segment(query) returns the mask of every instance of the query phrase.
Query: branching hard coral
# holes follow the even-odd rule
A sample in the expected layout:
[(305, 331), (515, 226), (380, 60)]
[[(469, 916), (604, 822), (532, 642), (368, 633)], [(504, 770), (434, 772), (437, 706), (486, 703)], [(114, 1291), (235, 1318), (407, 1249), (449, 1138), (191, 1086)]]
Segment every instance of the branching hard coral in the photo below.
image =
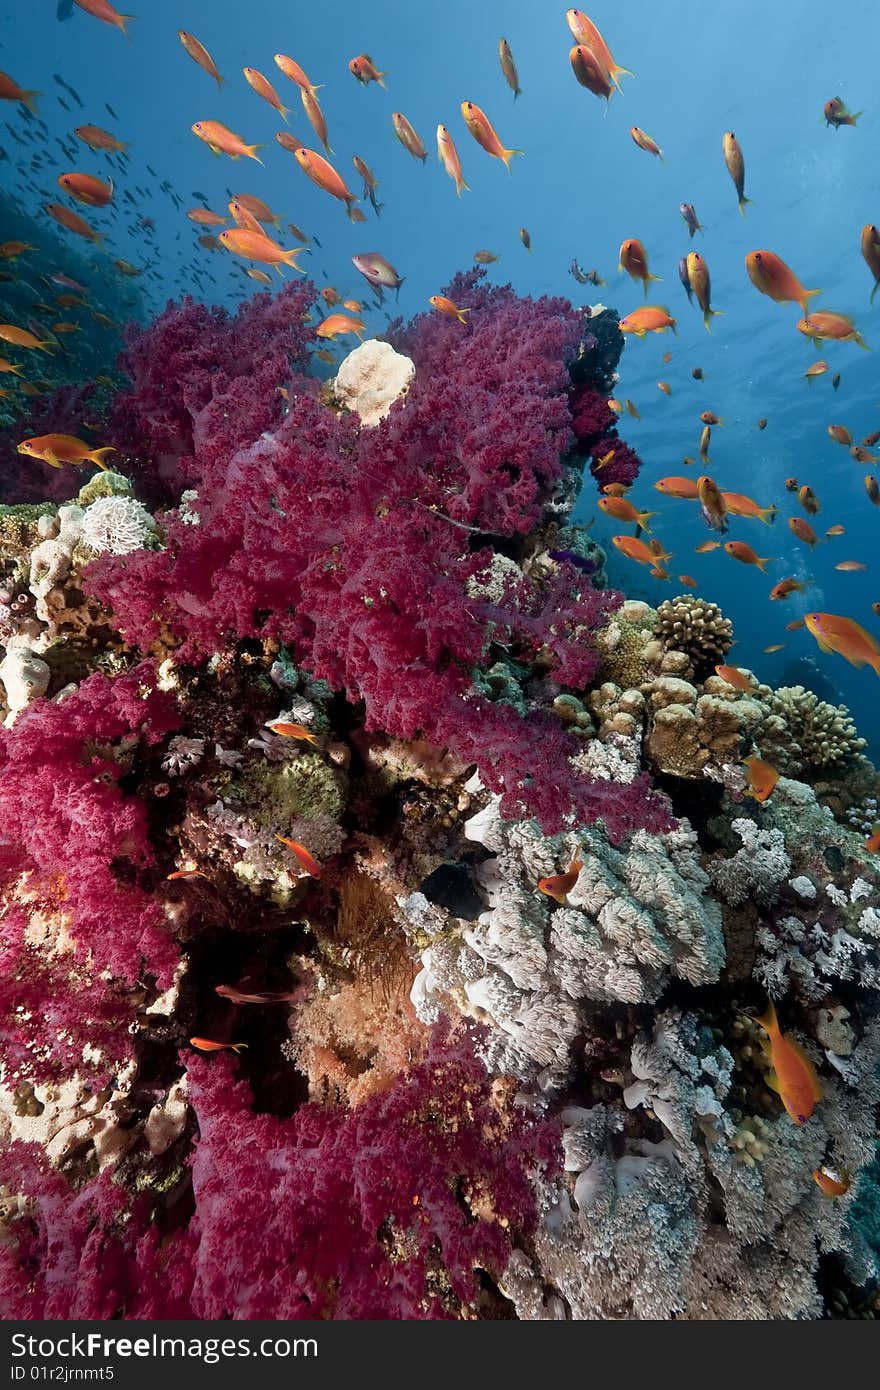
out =
[(813, 779), (820, 770), (826, 771), (835, 764), (852, 761), (866, 745), (866, 739), (860, 738), (846, 706), (831, 706), (801, 685), (775, 689), (768, 698), (769, 713), (758, 740), (761, 756), (772, 762), (786, 776)]
[[(365, 727), (405, 738), (419, 735), (480, 767), (487, 784), (504, 796), (505, 815), (536, 815), (548, 831), (602, 816), (614, 836), (639, 823), (661, 827), (667, 815), (638, 780), (622, 795), (578, 775), (569, 761), (578, 743), (540, 708), (523, 719), (511, 708), (476, 695), (469, 672), (484, 660), (489, 639), (541, 660), (559, 681), (586, 684), (597, 666), (591, 635), (618, 599), (598, 592), (570, 565), (552, 581), (519, 580), (497, 604), (467, 594), (467, 580), (487, 569), (492, 551), (468, 548), (473, 528), (515, 540), (537, 522), (542, 504), (563, 473), (561, 457), (570, 437), (566, 363), (578, 340), (581, 319), (563, 300), (519, 301), (509, 289), (478, 289), (472, 276), (460, 289), (473, 308), (468, 334), (455, 336), (441, 315), (424, 316), (401, 340), (417, 369), (405, 403), (371, 430), (329, 411), (311, 394), (291, 392), (289, 413), (255, 443), (243, 448), (227, 423), (211, 428), (213, 406), (187, 436), (187, 475), (198, 483), (198, 527), (165, 517), (165, 550), (97, 560), (88, 568), (89, 584), (113, 604), (120, 627), (132, 640), (147, 644), (165, 623), (183, 643), (182, 657), (205, 657), (234, 635), (280, 638), (294, 650), (299, 663), (365, 707)], [(181, 336), (191, 340), (193, 309), (185, 308)], [(224, 321), (213, 329), (224, 345), (231, 330)], [(174, 335), (174, 320), (166, 314), (162, 331)], [(197, 394), (209, 391), (199, 368)], [(192, 394), (185, 384), (171, 400)]]
[(731, 621), (725, 618), (717, 604), (692, 595), (680, 595), (673, 599), (665, 600), (657, 609), (655, 635), (662, 643), (665, 649), (686, 653), (698, 677), (704, 676), (723, 660), (733, 641), (733, 631)]

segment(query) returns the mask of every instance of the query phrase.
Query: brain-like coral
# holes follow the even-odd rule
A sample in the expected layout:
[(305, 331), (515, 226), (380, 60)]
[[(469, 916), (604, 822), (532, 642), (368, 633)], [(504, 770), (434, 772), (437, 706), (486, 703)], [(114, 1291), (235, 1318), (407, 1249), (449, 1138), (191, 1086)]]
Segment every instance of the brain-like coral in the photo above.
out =
[(680, 651), (688, 654), (697, 675), (704, 675), (723, 659), (733, 642), (733, 629), (730, 620), (725, 618), (718, 604), (690, 595), (680, 595), (662, 603), (657, 610), (655, 634), (666, 650)]

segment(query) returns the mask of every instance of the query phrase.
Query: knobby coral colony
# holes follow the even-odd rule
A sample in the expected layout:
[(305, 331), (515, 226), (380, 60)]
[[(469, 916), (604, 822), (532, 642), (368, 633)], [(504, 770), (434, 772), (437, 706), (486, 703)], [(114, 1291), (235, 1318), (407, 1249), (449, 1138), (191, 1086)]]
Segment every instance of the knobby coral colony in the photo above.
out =
[[(470, 310), (467, 332), (438, 314), (391, 327), (391, 348), (359, 348), (342, 398), (309, 375), (308, 284), (257, 297), (234, 317), (185, 301), (130, 337), (122, 365), (132, 384), (117, 397), (101, 432), (117, 446), (113, 467), (72, 493), (71, 474), (28, 461), (28, 504), (3, 508), (0, 622), (5, 725), (0, 738), (3, 1072), (0, 1306), (5, 1317), (390, 1318), (792, 1318), (872, 1311), (873, 1251), (851, 1216), (870, 1207), (880, 1052), (880, 877), (865, 841), (880, 785), (848, 716), (798, 688), (736, 687), (712, 672), (734, 639), (723, 613), (686, 594), (654, 610), (601, 587), (603, 555), (571, 517), (585, 466), (615, 455), (597, 480), (631, 482), (639, 466), (606, 403), (621, 342), (614, 315), (484, 287), (478, 271), (454, 280), (447, 295)], [(743, 758), (776, 758), (781, 778), (765, 802), (749, 796)], [(821, 1098), (792, 1104), (785, 1077), (815, 1067)], [(774, 999), (788, 1053), (756, 1021)]]

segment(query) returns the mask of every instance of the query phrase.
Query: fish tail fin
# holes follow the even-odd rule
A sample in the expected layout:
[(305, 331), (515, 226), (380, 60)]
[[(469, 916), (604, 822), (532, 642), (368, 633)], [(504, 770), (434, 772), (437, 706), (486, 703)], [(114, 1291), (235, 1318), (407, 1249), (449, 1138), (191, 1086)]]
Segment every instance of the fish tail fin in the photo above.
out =
[(853, 113), (850, 117), (850, 125), (856, 126), (859, 117), (860, 117), (864, 114), (863, 110)]
[(876, 294), (878, 287), (880, 287), (880, 280), (876, 280), (871, 292), (869, 299), (869, 303), (873, 304), (875, 294)]
[(218, 73), (215, 74), (218, 85), (218, 90), (222, 90), (225, 80), (223, 76)]
[(457, 195), (460, 197), (463, 190), (470, 191), (470, 187), (463, 178), (457, 178), (456, 183)]
[(131, 37), (128, 32), (127, 25), (135, 20), (136, 16), (125, 14), (118, 14), (116, 23), (128, 40), (131, 41)]
[(777, 557), (758, 557), (756, 560), (756, 565), (762, 573), (766, 573), (766, 566), (773, 561)]
[(246, 146), (245, 147), (245, 151), (249, 157), (253, 158), (257, 163), (258, 161), (262, 166), (264, 162), (259, 158), (256, 152), (258, 150), (265, 147), (265, 142)]
[(779, 510), (774, 504), (766, 508), (759, 508), (759, 515), (760, 519), (764, 524), (771, 525), (774, 523)]
[(861, 348), (866, 351), (872, 351), (864, 340), (860, 333), (856, 332), (854, 336), (854, 340), (858, 345)]
[(712, 317), (719, 316), (723, 316), (723, 311), (719, 311), (715, 310), (710, 307), (704, 311), (703, 318), (706, 331), (711, 333), (710, 320)]
[(57, 344), (51, 340), (46, 340), (40, 341), (35, 345), (41, 350), (51, 352), (59, 344)]
[(290, 125), (289, 119), (288, 119), (291, 109), (281, 104), (278, 109), (279, 113), (286, 125)]
[(648, 523), (649, 519), (658, 513), (651, 511), (643, 511), (637, 513), (637, 521), (640, 528), (644, 530), (647, 534), (651, 534), (651, 529)]
[(357, 218), (353, 216), (354, 206), (359, 200), (353, 196), (350, 199), (346, 200), (346, 212), (349, 220), (353, 222), (357, 221)]
[(803, 298), (800, 302), (804, 315), (805, 319), (809, 319), (809, 308), (807, 302), (809, 299), (817, 295), (821, 294), (822, 290), (818, 289), (805, 290)]
[(23, 376), (24, 369), (18, 365), (14, 365), (9, 368), (10, 372), (20, 377)]
[(38, 90), (27, 89), (22, 92), (20, 99), (34, 115), (38, 115), (36, 100), (41, 94)]
[(524, 155), (524, 151), (514, 148), (503, 149), (500, 156), (508, 170), (510, 173), (510, 161), (513, 155)]
[(745, 218), (745, 204), (753, 205), (753, 200), (747, 197), (743, 193), (738, 200), (738, 205), (740, 213)]
[(878, 676), (880, 678), (880, 653), (878, 653), (869, 664)]
[(622, 91), (618, 79), (619, 75), (626, 75), (635, 77), (635, 74), (630, 70), (616, 64), (612, 64), (610, 74), (616, 88)]
[(104, 456), (110, 453), (118, 451), (112, 446), (106, 446), (101, 448), (91, 451), (86, 457), (104, 471), (109, 471), (109, 467), (104, 460)]
[(779, 1026), (774, 1005), (772, 999), (768, 998), (768, 1005), (763, 1015), (757, 1016), (755, 1021), (772, 1037), (779, 1032)]
[(466, 325), (467, 321), (464, 316), (470, 312), (470, 308), (459, 308), (456, 312), (456, 316), (459, 322)]
[(237, 1043), (229, 1045), (233, 1051), (240, 1055), (243, 1051), (247, 1050), (248, 1044), (244, 1043)]
[(388, 89), (387, 85), (384, 80), (385, 77), (389, 75), (387, 71), (378, 72), (375, 79), (382, 88), (387, 91)]

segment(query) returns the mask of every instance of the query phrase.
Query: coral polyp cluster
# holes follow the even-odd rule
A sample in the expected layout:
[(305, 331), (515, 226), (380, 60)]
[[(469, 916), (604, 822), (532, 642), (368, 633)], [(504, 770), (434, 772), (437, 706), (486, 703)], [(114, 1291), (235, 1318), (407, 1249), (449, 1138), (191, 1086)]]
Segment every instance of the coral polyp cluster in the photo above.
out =
[[(614, 315), (484, 287), (475, 271), (448, 287), (469, 326), (426, 315), (355, 351), (334, 385), (309, 374), (307, 284), (257, 297), (234, 317), (185, 301), (130, 337), (122, 364), (130, 383), (108, 408), (115, 471), (88, 478), (34, 464), (29, 502), (0, 516), (0, 812), (0, 1148), (0, 1310), (25, 1318), (802, 1318), (870, 1308), (877, 1251), (852, 1217), (871, 1208), (880, 1046), (880, 872), (856, 822), (880, 787), (850, 717), (799, 688), (735, 687), (714, 672), (735, 638), (719, 608), (684, 594), (654, 609), (604, 587), (604, 555), (573, 516), (586, 468), (612, 451), (621, 482), (639, 468), (607, 404), (621, 340)], [(763, 1016), (768, 1000), (820, 1076), (821, 1100), (797, 1125), (774, 1090)], [(781, 778), (766, 802), (751, 797), (744, 758), (775, 758)], [(812, 1178), (824, 1166), (847, 1175), (848, 1191), (829, 1198)]]

